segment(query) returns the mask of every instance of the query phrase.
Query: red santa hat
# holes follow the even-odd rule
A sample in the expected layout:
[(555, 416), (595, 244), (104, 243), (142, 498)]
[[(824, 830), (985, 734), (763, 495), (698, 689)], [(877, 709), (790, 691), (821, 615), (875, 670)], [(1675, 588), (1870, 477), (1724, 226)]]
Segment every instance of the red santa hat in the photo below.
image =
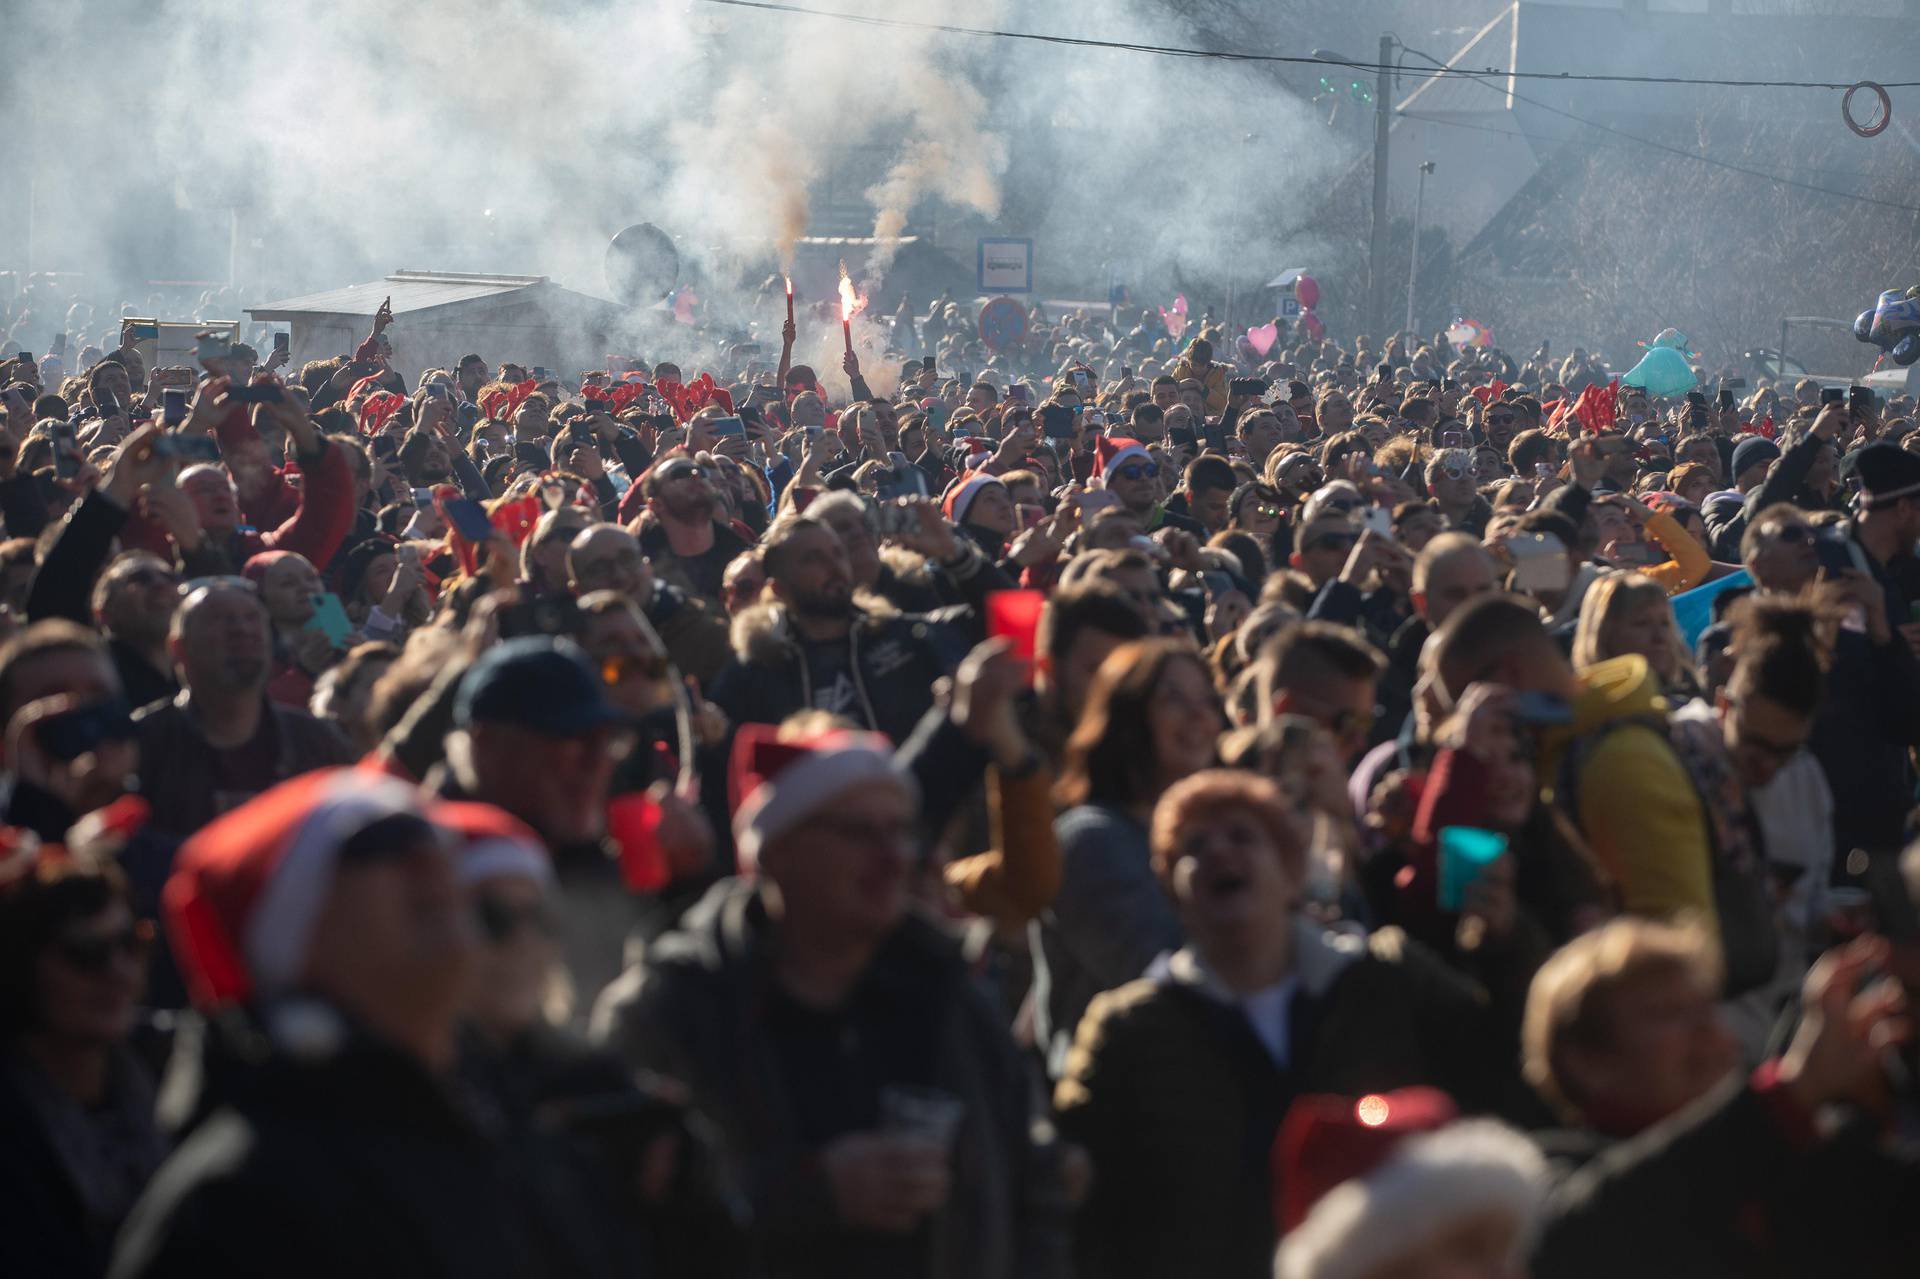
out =
[(839, 729), (795, 740), (780, 741), (776, 726), (743, 723), (735, 737), (730, 780), (734, 810), (733, 829), (740, 868), (745, 872), (756, 868), (762, 847), (815, 814), (856, 785), (878, 783), (891, 785), (917, 800), (917, 787), (910, 774), (895, 765), (891, 742), (881, 733)]
[(1484, 1212), (1505, 1212), (1516, 1222), (1515, 1248), (1524, 1255), (1545, 1194), (1546, 1168), (1543, 1156), (1527, 1137), (1492, 1119), (1456, 1120), (1457, 1110), (1447, 1096), (1432, 1089), (1415, 1088), (1358, 1098), (1315, 1096), (1301, 1098), (1289, 1111), (1274, 1148), (1277, 1185), (1276, 1219), (1284, 1233), (1274, 1268), (1275, 1279), (1359, 1279), (1419, 1249), (1451, 1224)]
[(964, 523), (968, 509), (981, 491), (990, 486), (1004, 486), (999, 477), (975, 471), (956, 478), (949, 486), (942, 500), (942, 513), (948, 521), (957, 524)]
[(312, 772), (275, 787), (209, 823), (182, 845), (162, 894), (162, 914), (176, 956), (195, 1002), (205, 1008), (286, 990), (300, 978), (313, 927), (326, 897), (337, 858), (352, 838), (389, 818), (412, 817), (428, 830), (414, 787), (353, 768)]
[(530, 879), (544, 887), (554, 882), (551, 861), (544, 844), (531, 828), (496, 806), (484, 803), (447, 801), (434, 805), (428, 814), (432, 823), (453, 837), (458, 879), (468, 885), (497, 876), (515, 876)]
[(1153, 459), (1144, 446), (1137, 440), (1131, 438), (1102, 436), (1095, 440), (1096, 463), (1094, 471), (1095, 476), (1103, 480), (1112, 472), (1132, 461), (1141, 461), (1153, 464)]

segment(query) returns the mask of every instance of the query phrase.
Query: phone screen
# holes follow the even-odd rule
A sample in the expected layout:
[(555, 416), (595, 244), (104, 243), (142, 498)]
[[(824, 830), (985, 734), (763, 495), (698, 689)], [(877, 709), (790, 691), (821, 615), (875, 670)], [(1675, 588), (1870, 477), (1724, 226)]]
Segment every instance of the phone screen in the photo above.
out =
[(482, 543), (489, 539), (493, 530), (488, 514), (482, 504), (469, 498), (453, 498), (445, 502), (445, 510), (448, 521), (459, 534), (469, 542)]

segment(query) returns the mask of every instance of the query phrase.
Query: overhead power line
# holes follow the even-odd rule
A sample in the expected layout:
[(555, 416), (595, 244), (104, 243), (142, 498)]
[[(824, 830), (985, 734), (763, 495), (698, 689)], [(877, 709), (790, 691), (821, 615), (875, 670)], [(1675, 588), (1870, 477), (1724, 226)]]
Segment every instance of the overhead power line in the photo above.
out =
[[(1413, 111), (1395, 110), (1393, 114), (1397, 117), (1451, 129), (1458, 129), (1552, 145), (1591, 149), (1630, 151), (1642, 150), (1645, 145), (1643, 140), (1613, 142), (1530, 133), (1515, 129), (1502, 128)], [(1816, 165), (1795, 164), (1791, 171), (1818, 174), (1868, 181), (1874, 176), (1860, 170), (1833, 168)], [(1710, 162), (1718, 158), (1704, 153), (1689, 153), (1690, 157)]]
[[(1791, 178), (1782, 174), (1720, 159), (1700, 152), (1674, 146), (1595, 121), (1483, 80), (1475, 80), (1491, 91), (1585, 127), (1620, 138), (1643, 147), (1700, 163), (1819, 195), (1911, 213), (1920, 214), (1920, 207), (1878, 197), (1833, 189)], [(1429, 73), (1443, 73), (1451, 69), (1449, 65), (1416, 50), (1408, 50), (1434, 63)]]
[[(1399, 65), (1299, 55), (1206, 49), (966, 26), (809, 8), (766, 0), (703, 0), (709, 4), (882, 27), (927, 31), (984, 38), (1019, 40), (1056, 45), (1215, 61), (1343, 67), (1357, 71), (1405, 71)], [(1644, 76), (1594, 73), (1522, 71), (1506, 68), (1472, 69), (1448, 65), (1418, 74), (1452, 76), (1483, 81), (1488, 78), (1745, 88), (1846, 90), (1855, 83), (1753, 79)], [(1884, 89), (1920, 87), (1920, 81), (1881, 83)]]

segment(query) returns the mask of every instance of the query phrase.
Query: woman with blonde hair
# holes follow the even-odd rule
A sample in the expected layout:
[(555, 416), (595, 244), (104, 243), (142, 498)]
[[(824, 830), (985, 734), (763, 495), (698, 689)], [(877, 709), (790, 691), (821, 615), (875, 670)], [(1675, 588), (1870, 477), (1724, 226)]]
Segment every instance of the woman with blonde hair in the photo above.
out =
[(1690, 667), (1690, 659), (1679, 633), (1669, 598), (1663, 585), (1638, 572), (1614, 572), (1597, 579), (1582, 600), (1571, 655), (1577, 670), (1585, 670), (1604, 661), (1631, 653), (1644, 657), (1666, 693), (1691, 696), (1698, 691)]

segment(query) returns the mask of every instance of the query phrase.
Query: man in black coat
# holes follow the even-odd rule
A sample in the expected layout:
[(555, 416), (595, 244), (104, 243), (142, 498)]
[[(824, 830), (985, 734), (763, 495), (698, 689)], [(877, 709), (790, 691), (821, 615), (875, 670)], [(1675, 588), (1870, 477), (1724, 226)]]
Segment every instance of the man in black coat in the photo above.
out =
[(1530, 990), (1523, 1035), (1527, 1079), (1573, 1122), (1539, 1140), (1556, 1167), (1557, 1183), (1531, 1272), (1539, 1279), (1598, 1279), (1628, 1274), (1653, 1277), (1872, 1275), (1907, 1274), (1916, 1237), (1909, 1206), (1920, 1189), (1920, 1167), (1877, 1142), (1887, 1090), (1879, 1055), (1906, 1012), (1898, 985), (1864, 982), (1887, 958), (1886, 942), (1869, 937), (1823, 956), (1806, 978), (1803, 1019), (1787, 1052), (1747, 1075), (1740, 1074), (1736, 1043), (1714, 1007), (1720, 983), (1714, 943), (1694, 931), (1624, 918), (1573, 941), (1540, 968)]
[(764, 538), (764, 564), (775, 603), (735, 620), (735, 657), (715, 680), (709, 694), (734, 723), (778, 723), (797, 710), (814, 709), (841, 716), (902, 742), (933, 703), (932, 684), (955, 668), (967, 650), (967, 640), (952, 627), (926, 617), (865, 614), (853, 603), (853, 572), (844, 542), (825, 524), (803, 516), (778, 520)]
[(168, 931), (197, 1004), (210, 1013), (200, 1044), (183, 1044), (166, 1094), (185, 1109), (190, 1129), (127, 1219), (109, 1273), (117, 1279), (274, 1275), (517, 1276), (533, 1273), (522, 1212), (496, 1171), (491, 1144), (447, 1089), (463, 985), (473, 958), (463, 903), (441, 838), (422, 816), (411, 787), (338, 769), (313, 773), (277, 787), (210, 824), (184, 845), (164, 897)]

